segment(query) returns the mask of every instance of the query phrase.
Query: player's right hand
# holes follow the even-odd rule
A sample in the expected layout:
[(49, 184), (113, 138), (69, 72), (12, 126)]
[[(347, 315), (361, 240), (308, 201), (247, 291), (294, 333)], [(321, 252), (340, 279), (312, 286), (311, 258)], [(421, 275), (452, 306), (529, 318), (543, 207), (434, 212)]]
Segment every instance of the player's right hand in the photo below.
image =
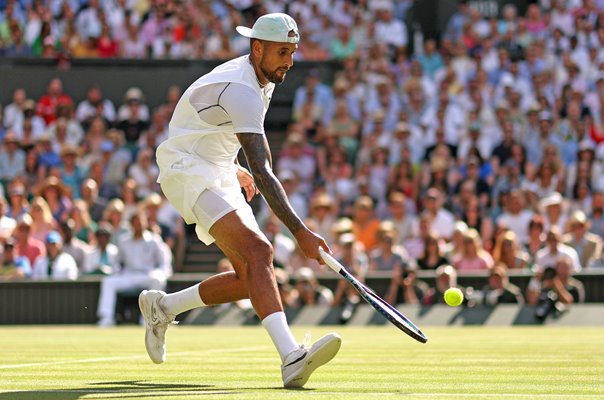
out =
[(309, 229), (304, 227), (294, 234), (300, 248), (306, 257), (318, 261), (321, 265), (325, 264), (319, 252), (319, 247), (323, 248), (323, 249), (330, 254), (333, 254), (331, 250), (323, 238)]

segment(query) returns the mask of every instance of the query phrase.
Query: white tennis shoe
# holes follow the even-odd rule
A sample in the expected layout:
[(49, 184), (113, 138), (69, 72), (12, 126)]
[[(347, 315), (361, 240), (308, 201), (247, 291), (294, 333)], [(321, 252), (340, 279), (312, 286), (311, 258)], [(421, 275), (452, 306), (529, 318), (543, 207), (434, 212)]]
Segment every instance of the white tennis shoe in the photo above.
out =
[(166, 358), (166, 351), (165, 334), (167, 329), (170, 324), (174, 323), (175, 316), (167, 314), (160, 308), (159, 301), (164, 297), (165, 292), (157, 290), (144, 290), (139, 296), (139, 306), (145, 321), (145, 345), (149, 356), (154, 363), (159, 364), (164, 362)]
[(286, 357), (282, 365), (282, 376), (284, 387), (289, 388), (300, 388), (307, 382), (314, 370), (330, 361), (336, 355), (340, 348), (341, 344), (341, 337), (335, 333), (329, 333), (318, 340), (310, 347), (303, 345), (289, 353)]

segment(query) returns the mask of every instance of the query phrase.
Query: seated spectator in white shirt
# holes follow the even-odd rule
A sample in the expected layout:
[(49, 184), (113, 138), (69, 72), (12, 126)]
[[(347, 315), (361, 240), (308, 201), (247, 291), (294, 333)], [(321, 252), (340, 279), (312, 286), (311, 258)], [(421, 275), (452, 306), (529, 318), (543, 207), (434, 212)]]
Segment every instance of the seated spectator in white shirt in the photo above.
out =
[(71, 255), (63, 251), (63, 241), (59, 232), (55, 231), (50, 231), (46, 238), (46, 256), (38, 258), (34, 265), (32, 276), (33, 279), (71, 280), (76, 280), (78, 276), (78, 269), (75, 261)]
[(115, 324), (115, 308), (118, 293), (124, 291), (150, 289), (161, 290), (165, 289), (167, 279), (171, 272), (171, 266), (166, 265), (168, 258), (165, 253), (163, 243), (158, 235), (154, 234), (147, 230), (147, 218), (142, 210), (130, 217), (131, 233), (123, 236), (117, 245), (119, 249), (118, 268), (113, 274), (104, 278), (101, 283), (99, 303), (97, 313), (100, 319), (98, 323), (99, 326), (111, 326)]
[(119, 253), (118, 247), (110, 242), (111, 236), (111, 227), (102, 222), (95, 233), (96, 240), (96, 244), (91, 251), (84, 269), (83, 273), (88, 274), (93, 274), (110, 275), (116, 267), (118, 261)]
[(575, 249), (562, 243), (561, 232), (559, 228), (553, 225), (546, 233), (546, 247), (536, 252), (535, 261), (538, 270), (543, 271), (546, 267), (551, 267), (555, 268), (557, 261), (562, 257), (567, 258), (575, 273), (581, 271), (582, 267), (580, 263), (579, 257)]
[(520, 243), (526, 243), (528, 236), (528, 229), (529, 223), (534, 213), (524, 208), (525, 200), (524, 193), (520, 190), (512, 190), (509, 195), (508, 206), (504, 213), (500, 215), (496, 222), (499, 225), (506, 225), (511, 231), (515, 233)]

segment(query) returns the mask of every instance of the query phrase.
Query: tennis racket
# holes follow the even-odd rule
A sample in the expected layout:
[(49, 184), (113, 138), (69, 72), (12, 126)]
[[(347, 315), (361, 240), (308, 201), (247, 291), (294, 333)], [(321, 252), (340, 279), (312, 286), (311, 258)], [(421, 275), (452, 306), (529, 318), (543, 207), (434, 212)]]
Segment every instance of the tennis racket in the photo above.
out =
[(395, 308), (380, 297), (368, 287), (363, 284), (345, 269), (333, 256), (326, 252), (321, 248), (319, 248), (320, 255), (325, 262), (330, 268), (343, 277), (358, 291), (362, 298), (385, 317), (391, 323), (411, 337), (422, 343), (426, 343), (428, 339), (418, 327)]

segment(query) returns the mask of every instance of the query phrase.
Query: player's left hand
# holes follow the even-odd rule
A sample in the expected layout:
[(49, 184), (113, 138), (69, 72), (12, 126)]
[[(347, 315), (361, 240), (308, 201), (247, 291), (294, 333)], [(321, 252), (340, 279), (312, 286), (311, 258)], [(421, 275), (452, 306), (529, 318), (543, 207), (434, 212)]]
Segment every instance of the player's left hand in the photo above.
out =
[(256, 194), (259, 194), (259, 191), (255, 184), (254, 179), (250, 172), (242, 166), (238, 165), (237, 176), (239, 183), (241, 187), (245, 192), (247, 201), (250, 202)]

